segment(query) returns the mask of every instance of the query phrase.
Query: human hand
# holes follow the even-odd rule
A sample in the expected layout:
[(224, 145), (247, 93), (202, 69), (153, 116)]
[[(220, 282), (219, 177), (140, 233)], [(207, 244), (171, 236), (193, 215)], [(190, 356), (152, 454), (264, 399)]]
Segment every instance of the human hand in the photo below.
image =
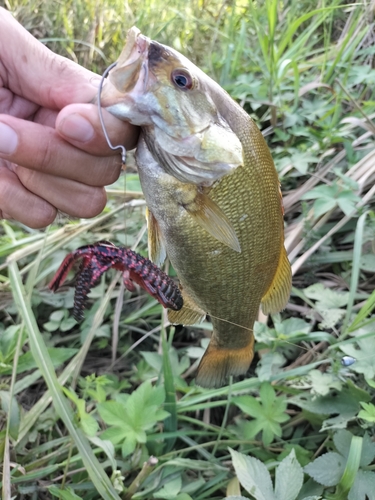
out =
[[(0, 217), (15, 219), (30, 227), (37, 228), (44, 227), (53, 221), (58, 209), (72, 216), (81, 217), (93, 217), (102, 211), (106, 202), (104, 186), (117, 180), (121, 168), (120, 154), (109, 149), (102, 132), (96, 105), (89, 104), (97, 93), (100, 77), (69, 60), (55, 54), (34, 38), (5, 10), (0, 7)], [(127, 149), (135, 147), (139, 130), (127, 123), (122, 122), (103, 110), (103, 115), (107, 130), (113, 144), (124, 144)]]

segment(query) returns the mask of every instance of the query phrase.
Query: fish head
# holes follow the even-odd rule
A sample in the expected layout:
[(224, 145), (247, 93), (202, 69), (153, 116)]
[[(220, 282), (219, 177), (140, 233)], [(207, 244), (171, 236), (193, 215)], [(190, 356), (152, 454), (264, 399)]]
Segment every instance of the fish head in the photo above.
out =
[(141, 34), (137, 28), (133, 27), (128, 32), (127, 41), (114, 69), (110, 71), (108, 81), (102, 90), (101, 105), (116, 116), (144, 129), (147, 144), (168, 173), (182, 181), (208, 186), (218, 179), (234, 170), (243, 162), (241, 142), (224, 116), (228, 106), (236, 104), (223, 90), (201, 70), (180, 53)]

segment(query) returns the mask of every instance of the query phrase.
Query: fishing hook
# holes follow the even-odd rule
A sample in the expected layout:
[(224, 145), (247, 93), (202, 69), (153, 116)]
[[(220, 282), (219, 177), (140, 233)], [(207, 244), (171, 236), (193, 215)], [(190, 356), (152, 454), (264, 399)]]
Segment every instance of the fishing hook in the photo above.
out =
[(123, 165), (127, 164), (126, 163), (126, 148), (122, 145), (113, 146), (109, 138), (104, 122), (102, 114), (101, 101), (101, 94), (105, 78), (106, 78), (111, 69), (116, 66), (117, 62), (114, 62), (105, 70), (101, 78), (99, 86), (97, 99), (98, 107), (98, 112), (100, 121), (105, 138), (110, 149), (114, 150), (121, 149), (121, 157)]

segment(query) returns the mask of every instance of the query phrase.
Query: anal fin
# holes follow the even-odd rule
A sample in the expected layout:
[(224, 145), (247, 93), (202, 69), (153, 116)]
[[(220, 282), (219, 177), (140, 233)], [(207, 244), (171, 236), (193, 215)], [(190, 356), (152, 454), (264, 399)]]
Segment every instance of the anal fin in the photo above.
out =
[(183, 299), (183, 307), (179, 311), (175, 311), (170, 309), (168, 311), (168, 320), (173, 324), (191, 325), (196, 323), (200, 323), (206, 317), (206, 312), (202, 310), (186, 292), (182, 289), (181, 291)]
[(276, 313), (283, 309), (287, 303), (290, 295), (292, 280), (291, 268), (285, 248), (283, 245), (277, 269), (271, 285), (263, 297), (261, 303), (263, 314)]

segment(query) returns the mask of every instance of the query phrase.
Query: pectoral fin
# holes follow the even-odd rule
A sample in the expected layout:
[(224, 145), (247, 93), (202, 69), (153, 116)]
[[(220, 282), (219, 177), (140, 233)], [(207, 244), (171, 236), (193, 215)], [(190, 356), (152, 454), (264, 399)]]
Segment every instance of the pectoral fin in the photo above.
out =
[(152, 212), (146, 206), (146, 215), (148, 231), (148, 249), (150, 260), (160, 267), (163, 263), (166, 257), (166, 249), (162, 237), (158, 223)]
[(200, 323), (206, 317), (206, 312), (202, 310), (186, 292), (183, 288), (181, 291), (183, 299), (183, 307), (179, 311), (175, 311), (170, 309), (168, 311), (168, 319), (172, 324), (176, 324), (191, 325), (196, 323)]
[(262, 299), (261, 303), (263, 314), (276, 313), (283, 309), (286, 305), (290, 296), (292, 275), (291, 274), (291, 269), (285, 248), (283, 245), (280, 257), (278, 267), (271, 285)]
[(200, 226), (216, 239), (225, 245), (240, 253), (241, 249), (238, 238), (231, 222), (228, 218), (216, 203), (210, 199), (208, 195), (204, 193), (197, 193), (194, 202), (184, 205), (184, 207)]

